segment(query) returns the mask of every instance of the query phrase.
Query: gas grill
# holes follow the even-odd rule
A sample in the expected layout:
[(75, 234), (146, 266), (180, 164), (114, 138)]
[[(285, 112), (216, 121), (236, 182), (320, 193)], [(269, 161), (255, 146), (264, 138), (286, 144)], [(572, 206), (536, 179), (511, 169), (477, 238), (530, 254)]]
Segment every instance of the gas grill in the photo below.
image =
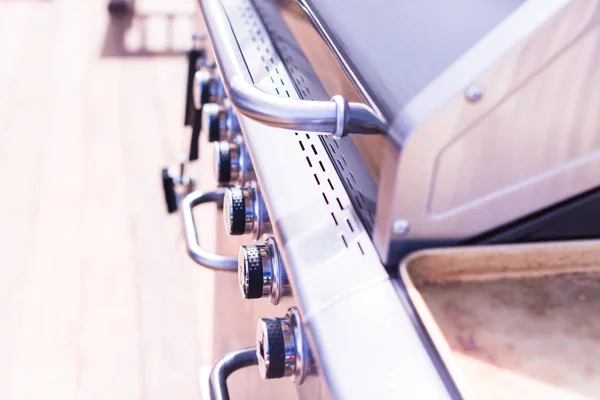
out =
[[(396, 276), (397, 265), (414, 251), (433, 247), (565, 240), (598, 237), (599, 135), (600, 119), (579, 100), (582, 89), (600, 82), (592, 72), (588, 42), (594, 40), (593, 2), (564, 0), (424, 2), (255, 0), (199, 0), (217, 62), (207, 61), (205, 52), (197, 49), (190, 59), (190, 88), (185, 123), (193, 127), (190, 160), (197, 154), (198, 140), (215, 144), (215, 192), (192, 192), (189, 179), (164, 172), (163, 180), (171, 212), (180, 199), (173, 193), (189, 193), (180, 204), (189, 255), (200, 265), (217, 270), (237, 271), (242, 297), (285, 307), (280, 318), (262, 318), (257, 325), (257, 349), (243, 349), (228, 355), (215, 365), (210, 381), (212, 398), (228, 398), (226, 377), (237, 369), (258, 363), (262, 378), (292, 377), (301, 398), (452, 398), (466, 395), (415, 308), (414, 296), (407, 293), (406, 282)], [(192, 208), (215, 203), (222, 209), (228, 234), (249, 236), (238, 257), (208, 253), (199, 242)]]

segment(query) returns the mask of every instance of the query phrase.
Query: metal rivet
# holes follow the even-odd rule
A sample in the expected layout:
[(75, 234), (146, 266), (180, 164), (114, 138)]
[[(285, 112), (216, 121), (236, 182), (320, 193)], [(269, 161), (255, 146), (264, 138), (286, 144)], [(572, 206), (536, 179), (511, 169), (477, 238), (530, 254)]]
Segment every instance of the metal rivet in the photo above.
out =
[(393, 233), (397, 235), (404, 236), (408, 233), (409, 229), (410, 226), (408, 221), (404, 220), (396, 220), (393, 224)]
[(471, 102), (476, 102), (480, 100), (483, 94), (482, 89), (479, 87), (475, 85), (469, 85), (465, 90), (464, 94), (467, 99)]

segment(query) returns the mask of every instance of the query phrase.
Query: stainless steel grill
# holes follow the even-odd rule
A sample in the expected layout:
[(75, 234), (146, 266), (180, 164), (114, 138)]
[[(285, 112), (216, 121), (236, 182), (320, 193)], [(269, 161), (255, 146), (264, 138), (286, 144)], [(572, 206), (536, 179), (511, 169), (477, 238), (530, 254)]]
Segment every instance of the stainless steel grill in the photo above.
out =
[[(480, 235), (524, 240), (507, 231), (509, 223), (520, 224), (520, 218), (548, 217), (548, 208), (592, 189), (600, 183), (592, 172), (599, 146), (589, 134), (575, 161), (557, 151), (552, 170), (518, 157), (526, 144), (545, 146), (549, 132), (536, 129), (529, 142), (518, 133), (532, 124), (521, 124), (513, 133), (505, 115), (494, 113), (515, 95), (529, 100), (532, 95), (493, 86), (493, 77), (504, 69), (483, 70), (504, 57), (509, 60), (523, 50), (517, 39), (524, 41), (547, 20), (550, 28), (561, 23), (551, 19), (566, 2), (516, 1), (498, 8), (488, 1), (478, 9), (487, 18), (474, 29), (461, 30), (452, 56), (450, 64), (415, 94), (396, 115), (388, 104), (384, 105), (386, 120), (377, 107), (385, 96), (372, 96), (374, 76), (363, 77), (343, 58), (349, 49), (337, 50), (341, 38), (327, 37), (327, 27), (309, 4), (289, 1), (200, 0), (224, 86), (211, 101), (230, 105), (228, 117), (241, 130), (234, 132), (224, 123), (208, 127), (208, 139), (218, 136), (218, 185), (228, 187), (225, 204), (226, 224), (231, 234), (253, 234), (252, 239), (266, 243), (243, 246), (238, 259), (206, 253), (197, 239), (191, 208), (200, 203), (222, 201), (223, 191), (205, 194), (191, 193), (182, 204), (189, 254), (201, 265), (222, 270), (236, 270), (243, 297), (288, 306), (286, 317), (260, 320), (256, 361), (244, 350), (231, 359), (241, 359), (239, 366), (258, 362), (264, 378), (292, 377), (302, 398), (458, 398), (457, 388), (423, 324), (402, 281), (393, 274), (399, 260), (416, 249), (481, 240)], [(523, 27), (504, 38), (497, 36), (522, 21), (536, 9), (544, 18), (533, 18)], [(499, 131), (477, 127), (490, 116), (504, 123)], [(481, 146), (495, 138), (505, 147), (499, 156)], [(475, 54), (482, 56), (457, 78), (453, 73)], [(223, 368), (233, 368), (226, 357), (213, 374), (222, 387)], [(200, 77), (211, 75), (211, 87), (220, 88), (217, 70), (203, 70)], [(560, 132), (560, 139), (569, 144), (578, 131)], [(216, 107), (201, 102), (219, 123), (222, 119)], [(557, 228), (550, 237), (564, 240), (566, 230)], [(498, 167), (504, 156), (515, 164), (510, 168)], [(545, 188), (552, 182), (561, 184), (550, 194)], [(490, 86), (467, 83), (466, 75)], [(576, 166), (584, 174), (569, 180)], [(516, 230), (536, 229), (535, 221)], [(206, 93), (206, 78), (203, 83), (196, 91)], [(576, 205), (559, 209), (562, 216)], [(483, 55), (482, 42), (491, 47)], [(423, 104), (423, 98), (433, 98), (432, 103)], [(448, 92), (460, 85), (460, 93)], [(503, 44), (493, 48), (496, 39)]]

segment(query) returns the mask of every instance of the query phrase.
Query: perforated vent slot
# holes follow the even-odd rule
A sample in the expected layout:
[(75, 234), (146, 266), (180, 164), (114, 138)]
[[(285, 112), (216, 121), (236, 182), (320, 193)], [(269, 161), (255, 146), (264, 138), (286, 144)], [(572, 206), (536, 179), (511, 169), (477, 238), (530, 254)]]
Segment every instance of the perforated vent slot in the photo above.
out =
[[(306, 161), (305, 166), (307, 173), (313, 176), (314, 188), (321, 192), (323, 204), (328, 210), (327, 220), (331, 223), (339, 238), (340, 245), (361, 255), (365, 255), (364, 247), (357, 238), (364, 227), (356, 217), (356, 211), (352, 206), (352, 201), (342, 184), (326, 148), (327, 144), (321, 141), (321, 136), (303, 132), (294, 132), (298, 143), (285, 151), (298, 151)], [(248, 63), (260, 62), (262, 66), (252, 64), (256, 69), (265, 71), (267, 75), (253, 76), (254, 81), (260, 81), (260, 88), (274, 95), (282, 97), (299, 98), (296, 87), (288, 74), (277, 52), (273, 47), (252, 5), (247, 1), (240, 3), (238, 9), (244, 26), (254, 45), (257, 55), (249, 54), (244, 48), (244, 55)], [(340, 165), (347, 168), (348, 164), (341, 154), (338, 144), (336, 150), (340, 156), (339, 161)], [(289, 73), (296, 72), (295, 79), (300, 83), (307, 81), (297, 70), (291, 71), (292, 67)], [(310, 88), (304, 86), (302, 90), (304, 96), (310, 96)], [(291, 55), (281, 55), (288, 58), (291, 62)], [(240, 29), (233, 22), (234, 29)], [(328, 146), (337, 146), (334, 142)]]

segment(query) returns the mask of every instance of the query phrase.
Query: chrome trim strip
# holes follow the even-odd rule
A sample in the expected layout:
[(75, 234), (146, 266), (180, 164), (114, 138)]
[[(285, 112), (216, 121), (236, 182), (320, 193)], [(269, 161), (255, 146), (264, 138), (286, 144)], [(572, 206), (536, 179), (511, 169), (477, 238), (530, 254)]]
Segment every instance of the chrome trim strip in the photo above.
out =
[(310, 101), (273, 96), (259, 89), (252, 83), (224, 9), (219, 0), (199, 0), (210, 35), (212, 43), (228, 97), (238, 112), (263, 124), (285, 129), (312, 131), (319, 134), (341, 136), (340, 133), (382, 134), (387, 132), (387, 123), (372, 108), (360, 103), (348, 103), (347, 107), (340, 107), (341, 102), (329, 101)]
[(214, 254), (203, 249), (199, 244), (193, 213), (193, 208), (198, 205), (208, 203), (215, 203), (222, 202), (224, 195), (224, 190), (204, 193), (199, 191), (192, 192), (183, 199), (181, 205), (184, 233), (188, 253), (195, 262), (204, 267), (216, 270), (224, 271), (237, 272), (238, 268), (238, 264), (237, 257), (231, 257)]

